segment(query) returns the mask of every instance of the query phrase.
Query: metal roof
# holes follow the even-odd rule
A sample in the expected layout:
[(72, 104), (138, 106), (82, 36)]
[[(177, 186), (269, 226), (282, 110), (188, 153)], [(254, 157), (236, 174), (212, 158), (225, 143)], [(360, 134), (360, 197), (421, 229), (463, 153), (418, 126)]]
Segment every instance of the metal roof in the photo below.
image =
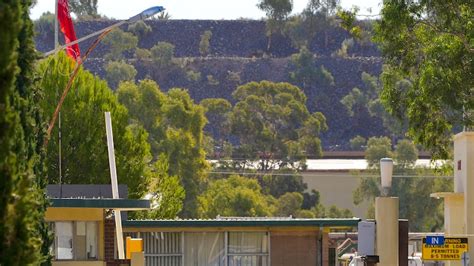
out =
[(191, 219), (159, 220), (128, 220), (122, 222), (123, 227), (137, 227), (141, 228), (154, 227), (222, 227), (275, 227), (279, 226), (300, 227), (356, 227), (361, 219), (357, 218), (337, 218), (333, 219), (329, 218), (311, 218), (311, 219), (279, 217), (270, 217), (266, 218), (262, 217), (225, 217), (227, 218), (207, 219)]
[(62, 198), (58, 199), (56, 198), (54, 199), (50, 199), (51, 203), (52, 203), (51, 208), (99, 208), (106, 209), (129, 210), (143, 210), (150, 209), (150, 200), (119, 199), (109, 199), (71, 198)]
[[(112, 186), (109, 184), (61, 184), (63, 185), (55, 184), (51, 184), (46, 186), (47, 194), (49, 198), (113, 198), (112, 191)], [(118, 187), (120, 198), (128, 198), (128, 190), (127, 185), (119, 184)]]

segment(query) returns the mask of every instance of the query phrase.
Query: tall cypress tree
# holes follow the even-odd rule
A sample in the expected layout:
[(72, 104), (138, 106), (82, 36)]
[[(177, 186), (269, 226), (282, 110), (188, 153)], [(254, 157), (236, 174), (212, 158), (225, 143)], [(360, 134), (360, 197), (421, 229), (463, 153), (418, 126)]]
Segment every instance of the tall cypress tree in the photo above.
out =
[(30, 0), (8, 0), (0, 2), (0, 58), (0, 265), (13, 265), (40, 264), (46, 260), (47, 248), (49, 244), (48, 230), (44, 218), (45, 202), (43, 178), (41, 174), (43, 170), (41, 157), (42, 129), (39, 108), (37, 103), (39, 92), (35, 87), (33, 81), (33, 65), (36, 55), (34, 48), (32, 24), (29, 15)]

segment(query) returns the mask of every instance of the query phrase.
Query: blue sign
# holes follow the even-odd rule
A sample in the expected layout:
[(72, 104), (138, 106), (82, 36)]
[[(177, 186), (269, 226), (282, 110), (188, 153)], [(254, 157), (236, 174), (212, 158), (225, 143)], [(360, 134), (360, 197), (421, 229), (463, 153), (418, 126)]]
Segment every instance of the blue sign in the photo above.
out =
[(444, 245), (445, 241), (445, 240), (444, 236), (426, 236), (426, 244), (429, 245)]

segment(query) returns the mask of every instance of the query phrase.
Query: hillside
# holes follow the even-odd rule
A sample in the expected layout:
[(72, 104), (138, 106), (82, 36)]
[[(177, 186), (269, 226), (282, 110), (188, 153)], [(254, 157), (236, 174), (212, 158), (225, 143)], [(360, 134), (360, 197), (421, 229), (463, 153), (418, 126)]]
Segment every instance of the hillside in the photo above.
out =
[[(164, 41), (175, 45), (175, 56), (182, 67), (165, 75), (155, 70), (151, 62), (139, 61), (135, 60), (132, 53), (126, 55), (128, 62), (134, 65), (138, 72), (137, 79), (150, 78), (155, 79), (163, 90), (178, 87), (186, 88), (196, 102), (206, 98), (222, 97), (232, 101), (231, 93), (239, 85), (251, 81), (269, 80), (290, 82), (289, 74), (293, 67), (290, 61), (290, 56), (298, 51), (292, 46), (289, 38), (280, 35), (272, 37), (272, 47), (267, 51), (267, 38), (265, 34), (265, 21), (229, 21), (153, 20), (146, 22), (153, 30), (139, 39), (138, 47), (149, 49), (157, 43)], [(343, 41), (350, 37), (341, 28), (331, 28), (317, 33), (308, 48), (316, 55), (316, 66), (323, 66), (333, 75), (335, 85), (323, 86), (319, 84), (312, 84), (303, 88), (308, 98), (307, 105), (311, 111), (321, 111), (327, 118), (329, 130), (321, 136), (325, 150), (339, 150), (348, 148), (348, 140), (357, 135), (367, 137), (387, 134), (381, 121), (363, 114), (350, 117), (340, 100), (355, 87), (365, 90), (360, 73), (365, 72), (377, 76), (381, 70), (382, 62), (378, 52), (373, 44), (361, 45), (357, 43), (349, 49), (346, 57), (330, 56), (340, 48)], [(84, 66), (101, 77), (105, 76), (103, 55), (108, 52), (108, 47), (101, 43), (86, 62)], [(76, 30), (79, 37), (101, 29), (114, 23), (116, 21), (90, 21), (76, 23)], [(38, 33), (36, 39), (37, 49), (44, 52), (53, 48), (53, 33), (49, 31)], [(212, 32), (208, 57), (201, 57), (199, 51), (200, 36), (206, 29)], [(185, 74), (190, 70), (201, 74), (198, 79), (190, 80)], [(81, 43), (81, 50), (85, 51), (92, 41)]]

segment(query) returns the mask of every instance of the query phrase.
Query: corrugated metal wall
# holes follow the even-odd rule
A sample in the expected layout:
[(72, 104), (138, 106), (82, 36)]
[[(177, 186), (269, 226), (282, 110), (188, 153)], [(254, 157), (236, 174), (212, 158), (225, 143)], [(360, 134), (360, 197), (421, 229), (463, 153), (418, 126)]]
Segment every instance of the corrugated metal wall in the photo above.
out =
[(142, 232), (138, 233), (125, 233), (124, 236), (137, 237), (143, 239), (146, 266), (185, 266), (189, 265), (222, 266), (226, 265), (233, 266), (266, 266), (270, 264), (270, 238), (268, 232), (165, 232)]
[(182, 243), (182, 234), (179, 232), (145, 232), (140, 234), (140, 235), (144, 242), (145, 261), (147, 266), (153, 266), (157, 265), (168, 266), (182, 266), (182, 256), (183, 252)]

